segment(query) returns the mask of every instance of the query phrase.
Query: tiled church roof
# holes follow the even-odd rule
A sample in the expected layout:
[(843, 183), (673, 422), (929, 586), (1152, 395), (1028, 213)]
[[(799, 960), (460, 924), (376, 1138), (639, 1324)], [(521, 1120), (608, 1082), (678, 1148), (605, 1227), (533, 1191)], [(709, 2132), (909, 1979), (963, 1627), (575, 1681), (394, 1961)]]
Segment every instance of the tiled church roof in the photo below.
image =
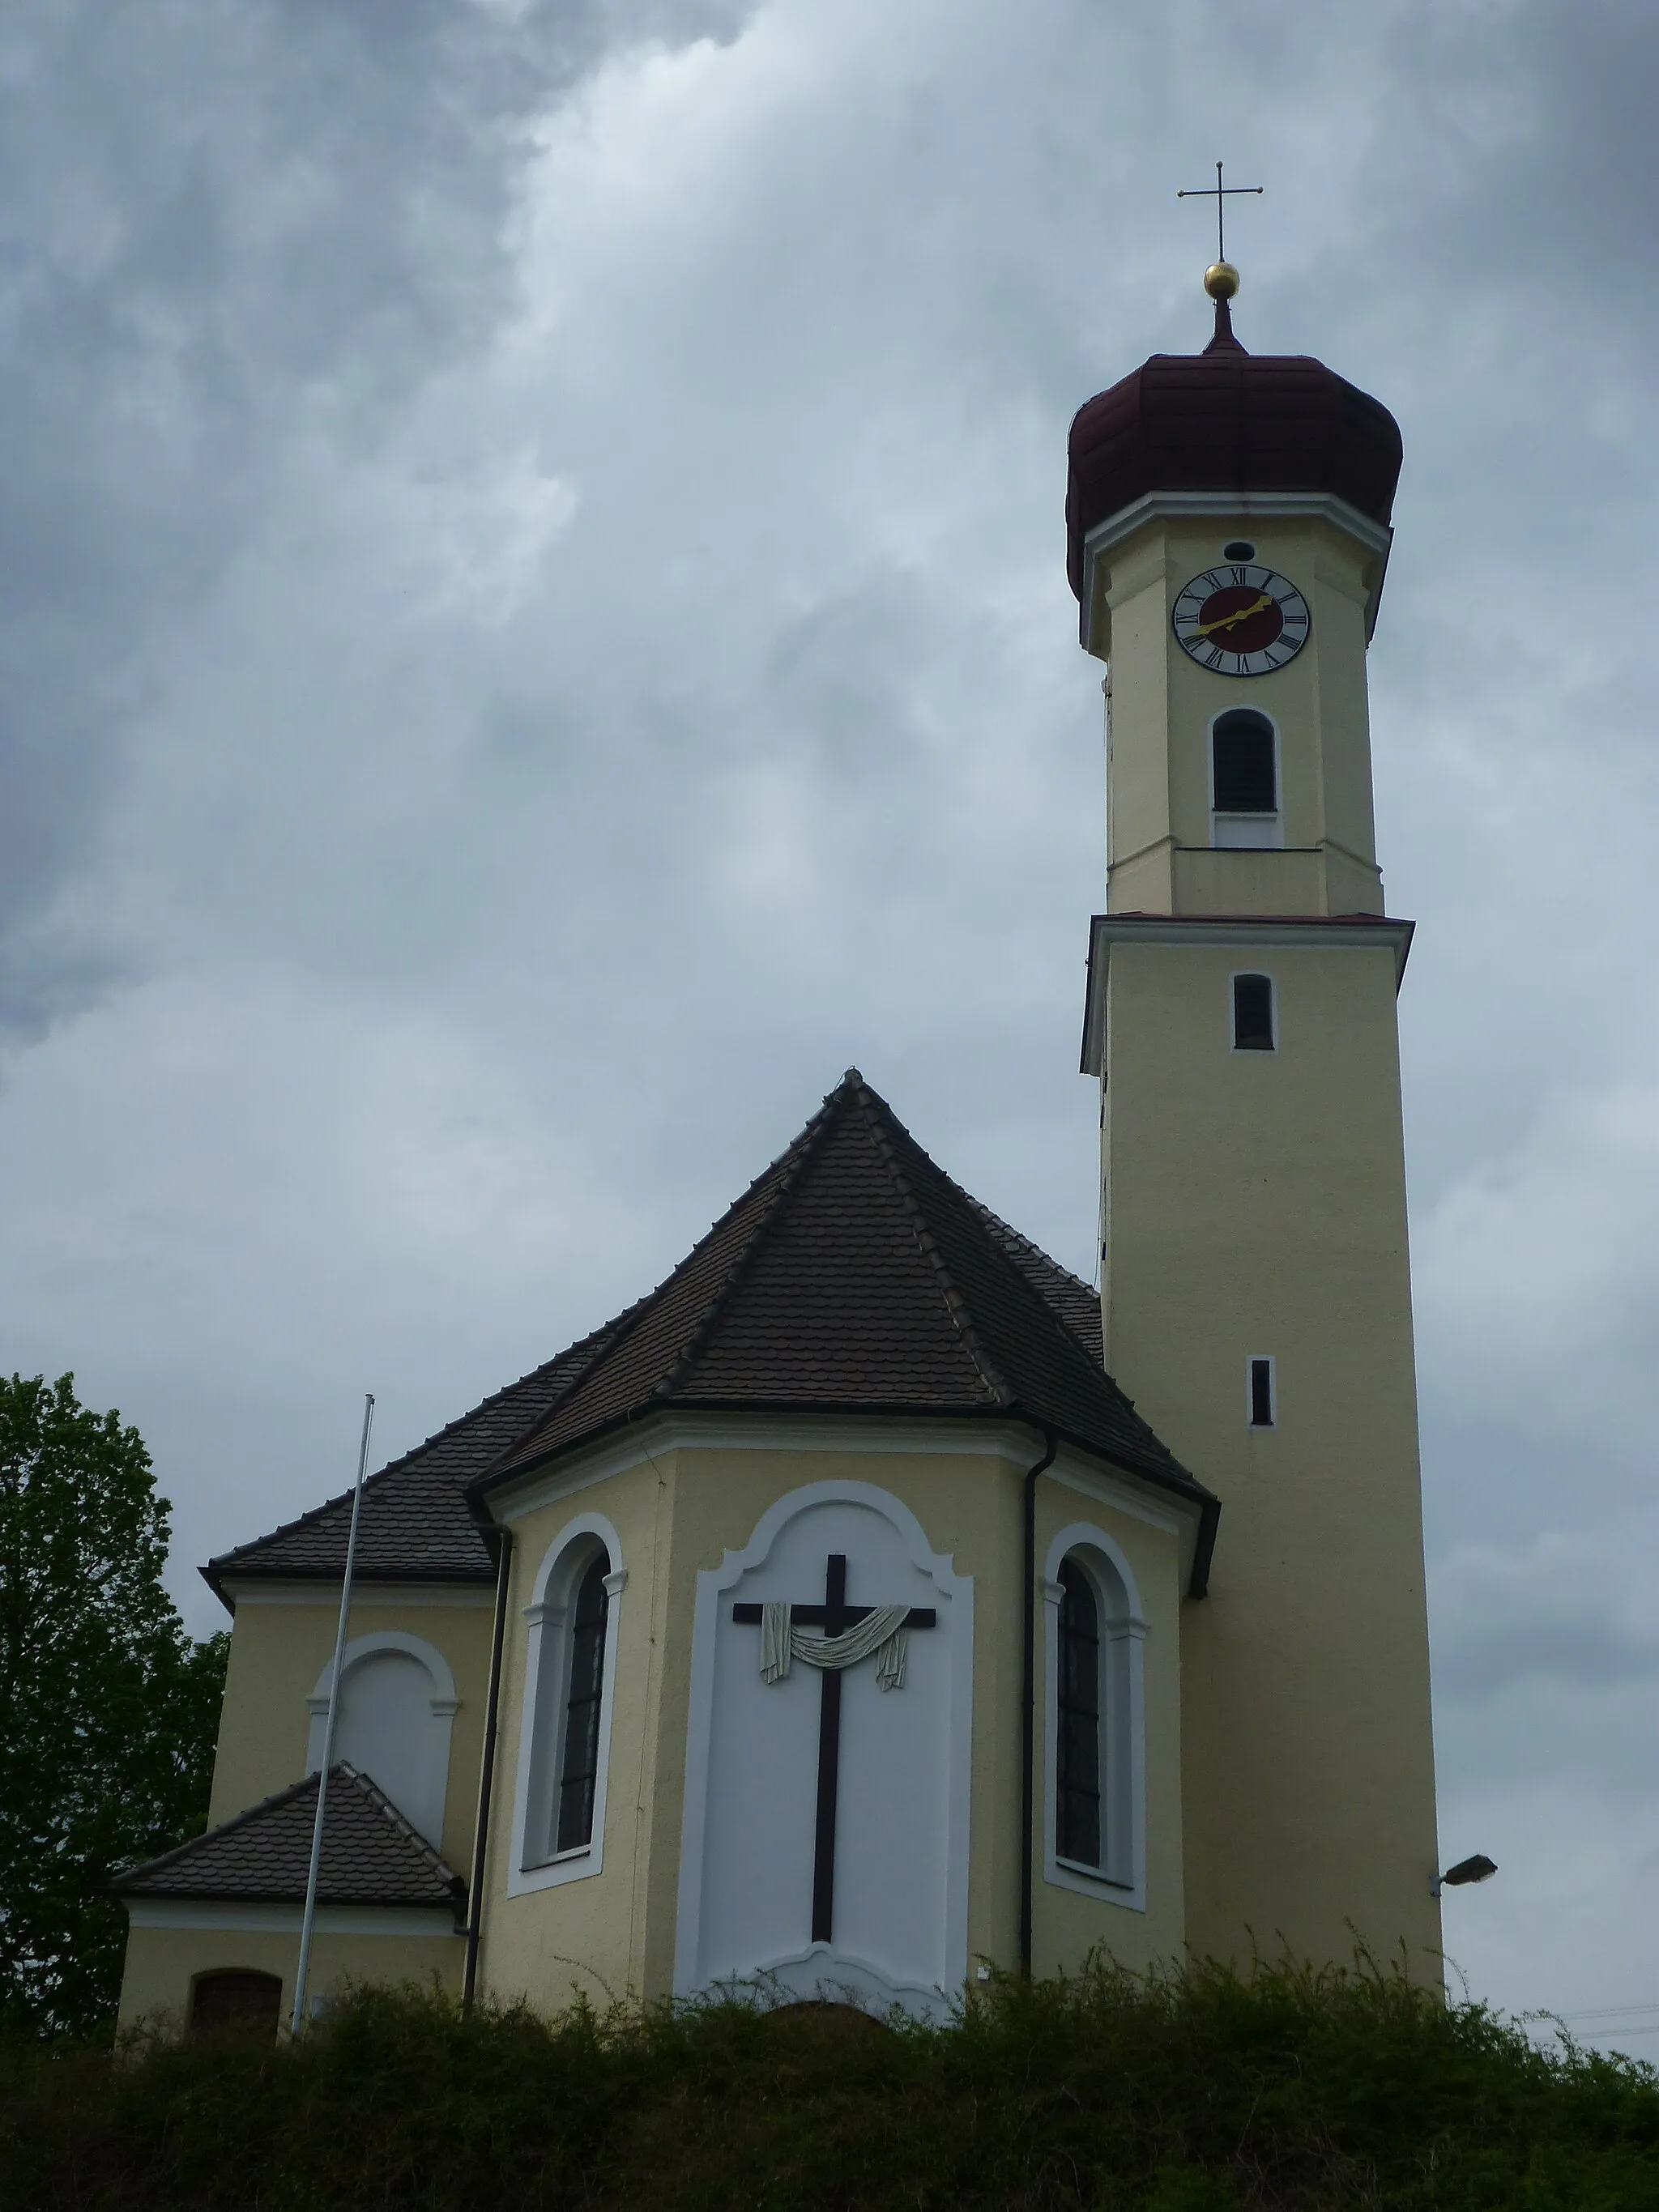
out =
[[(116, 1878), (112, 1887), (123, 1897), (300, 1903), (306, 1894), (319, 1780), (314, 1773), (201, 1836)], [(368, 1778), (344, 1761), (331, 1768), (319, 1881), (319, 1904), (444, 1907), (463, 1915), (466, 1887)]]
[(667, 1280), (607, 1337), (557, 1405), (474, 1486), (477, 1492), (643, 1412), (665, 1407), (1024, 1416), (1187, 1498), (1212, 1519), (1215, 1502), (1164, 1446), (1103, 1368), (1095, 1295), (975, 1201), (936, 1165), (854, 1069), (792, 1146), (742, 1196)]
[[(1200, 1588), (1217, 1505), (1172, 1456), (1103, 1369), (1098, 1296), (966, 1193), (931, 1160), (855, 1070), (850, 1072), (813, 1119), (658, 1288), (624, 1313), (380, 1471), (365, 1486), (356, 1570), (362, 1580), (489, 1583), (495, 1572), (467, 1496), (645, 1411), (666, 1407), (1025, 1417), (1198, 1504), (1205, 1518), (1196, 1576)], [(204, 1573), (222, 1595), (226, 1579), (335, 1579), (343, 1570), (349, 1492), (263, 1538), (214, 1559)]]

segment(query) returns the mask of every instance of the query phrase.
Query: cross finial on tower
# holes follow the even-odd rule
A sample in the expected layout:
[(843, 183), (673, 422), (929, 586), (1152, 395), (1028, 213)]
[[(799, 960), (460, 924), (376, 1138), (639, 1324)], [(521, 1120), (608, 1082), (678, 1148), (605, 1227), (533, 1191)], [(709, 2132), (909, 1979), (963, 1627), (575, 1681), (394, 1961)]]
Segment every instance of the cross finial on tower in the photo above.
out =
[(1218, 251), (1216, 261), (1206, 270), (1203, 286), (1216, 304), (1216, 325), (1211, 348), (1234, 345), (1228, 302), (1238, 289), (1240, 279), (1237, 269), (1226, 260), (1224, 246), (1224, 198), (1231, 195), (1261, 196), (1265, 187), (1225, 187), (1223, 181), (1223, 161), (1216, 161), (1217, 184), (1214, 187), (1180, 189), (1176, 197), (1213, 197), (1217, 199)]

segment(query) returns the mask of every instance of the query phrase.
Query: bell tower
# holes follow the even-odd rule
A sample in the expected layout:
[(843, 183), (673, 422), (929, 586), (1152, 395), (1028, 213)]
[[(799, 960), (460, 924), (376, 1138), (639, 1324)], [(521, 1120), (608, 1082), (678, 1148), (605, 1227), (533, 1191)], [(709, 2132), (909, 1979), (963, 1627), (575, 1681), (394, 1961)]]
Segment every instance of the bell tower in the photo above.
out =
[(1405, 1943), (1415, 1977), (1439, 1978), (1435, 1814), (1414, 1376), (1395, 1003), (1413, 927), (1387, 915), (1373, 829), (1365, 659), (1385, 573), (1401, 441), (1388, 410), (1311, 358), (1249, 355), (1231, 327), (1237, 273), (1223, 260), (1206, 272), (1215, 333), (1200, 354), (1156, 356), (1081, 409), (1071, 429), (1067, 556), (1085, 649), (1108, 664), (1107, 910), (1092, 923), (1083, 1066), (1102, 1082), (1102, 1304), (1106, 1364), (1163, 1437), (1224, 1502), (1210, 1596), (1187, 1607), (1182, 1636), (1187, 1939), (1200, 1954), (1347, 1959), (1357, 1936), (1383, 1954)]

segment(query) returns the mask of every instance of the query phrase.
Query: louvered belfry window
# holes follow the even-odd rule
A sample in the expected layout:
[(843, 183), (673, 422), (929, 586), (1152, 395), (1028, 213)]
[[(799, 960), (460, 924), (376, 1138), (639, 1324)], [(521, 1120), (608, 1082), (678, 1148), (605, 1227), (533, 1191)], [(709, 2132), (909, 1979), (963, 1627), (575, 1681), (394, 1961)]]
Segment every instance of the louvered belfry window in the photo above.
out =
[(1219, 814), (1273, 814), (1279, 807), (1273, 726), (1264, 715), (1249, 708), (1231, 710), (1218, 717), (1212, 728), (1213, 810)]
[(592, 1842), (600, 1737), (601, 1701), (609, 1599), (605, 1583), (611, 1569), (608, 1558), (601, 1552), (585, 1571), (577, 1593), (571, 1625), (555, 1849), (561, 1852), (585, 1846)]
[(1057, 1704), (1056, 1856), (1087, 1868), (1099, 1868), (1103, 1863), (1101, 1770), (1101, 1639), (1098, 1601), (1088, 1576), (1076, 1560), (1067, 1557), (1059, 1568), (1060, 1588)]

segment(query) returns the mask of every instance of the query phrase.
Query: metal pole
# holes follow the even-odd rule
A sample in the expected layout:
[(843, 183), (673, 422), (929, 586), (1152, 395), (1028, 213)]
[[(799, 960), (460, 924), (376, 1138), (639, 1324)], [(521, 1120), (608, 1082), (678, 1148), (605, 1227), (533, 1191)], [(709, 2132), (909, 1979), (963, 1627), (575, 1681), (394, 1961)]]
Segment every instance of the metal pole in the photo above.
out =
[(462, 2000), (463, 2011), (471, 2011), (474, 2004), (481, 1939), (484, 1881), (498, 1731), (499, 1699), (513, 1544), (512, 1531), (503, 1526), (497, 1530), (498, 1552), (495, 1613), (486, 1705), (484, 1740), (471, 1865)]
[(1029, 1982), (1032, 1973), (1034, 1893), (1035, 1747), (1037, 1682), (1036, 1649), (1036, 1494), (1038, 1478), (1054, 1462), (1060, 1440), (1053, 1431), (1044, 1429), (1046, 1449), (1043, 1456), (1026, 1472), (1023, 1487), (1023, 1547), (1024, 1581), (1021, 1713), (1021, 1845), (1018, 1940), (1020, 1975)]
[(291, 2031), (297, 2033), (305, 2021), (310, 1954), (316, 1911), (329, 1776), (333, 1757), (343, 1656), (346, 1642), (361, 1504), (375, 1400), (367, 1392), (358, 1468), (354, 1493), (343, 1578), (342, 1593), (319, 1778), (319, 1786), (295, 1978)]

